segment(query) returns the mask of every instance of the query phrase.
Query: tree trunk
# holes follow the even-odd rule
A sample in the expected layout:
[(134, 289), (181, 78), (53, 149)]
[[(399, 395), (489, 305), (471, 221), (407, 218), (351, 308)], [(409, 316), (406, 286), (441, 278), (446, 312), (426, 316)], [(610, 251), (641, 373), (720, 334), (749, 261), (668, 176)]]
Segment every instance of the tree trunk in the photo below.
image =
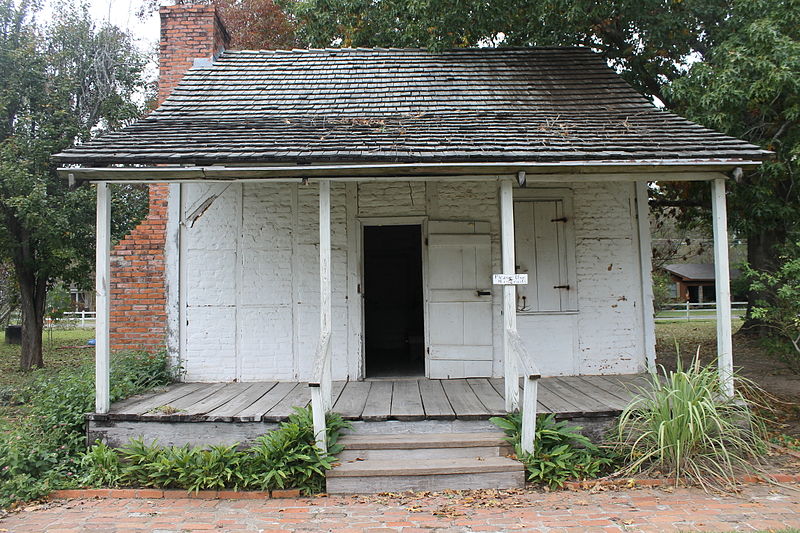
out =
[[(786, 236), (784, 232), (777, 228), (755, 231), (748, 235), (747, 250), (748, 265), (755, 270), (774, 272), (778, 266), (778, 247), (785, 243)], [(751, 310), (758, 300), (766, 300), (767, 296), (757, 291), (750, 290), (747, 295), (748, 307), (745, 322), (739, 331), (744, 334), (764, 336), (770, 333), (761, 320), (754, 319), (751, 315)]]
[(44, 366), (42, 350), (42, 336), (47, 287), (46, 280), (41, 280), (32, 272), (21, 271), (18, 265), (18, 275), (20, 295), (20, 305), (22, 317), (21, 344), (21, 368), (25, 370)]

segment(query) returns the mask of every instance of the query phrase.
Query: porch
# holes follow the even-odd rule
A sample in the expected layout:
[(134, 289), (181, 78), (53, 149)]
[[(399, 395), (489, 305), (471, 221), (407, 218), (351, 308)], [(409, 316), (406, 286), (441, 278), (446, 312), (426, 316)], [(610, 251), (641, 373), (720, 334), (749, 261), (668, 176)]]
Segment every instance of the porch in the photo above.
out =
[[(108, 413), (89, 414), (89, 439), (101, 438), (116, 446), (125, 445), (130, 438), (157, 439), (163, 445), (247, 443), (287, 419), (295, 407), (306, 407), (311, 399), (311, 389), (306, 382), (271, 382), (245, 383), (180, 383), (114, 404)], [(440, 380), (420, 378), (402, 378), (393, 380), (335, 381), (332, 385), (333, 410), (354, 423), (355, 433), (404, 432), (497, 431), (487, 419), (505, 414), (504, 379), (476, 378)], [(537, 412), (552, 413), (563, 419), (580, 419), (579, 424), (585, 426), (605, 425), (625, 407), (639, 389), (649, 383), (647, 375), (633, 375), (548, 377), (539, 379)]]

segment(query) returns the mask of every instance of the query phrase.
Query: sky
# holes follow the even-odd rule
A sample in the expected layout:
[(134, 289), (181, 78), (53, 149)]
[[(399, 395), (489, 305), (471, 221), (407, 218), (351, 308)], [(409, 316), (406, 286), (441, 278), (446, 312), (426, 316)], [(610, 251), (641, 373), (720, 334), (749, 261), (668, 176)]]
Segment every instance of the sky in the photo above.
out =
[[(141, 20), (137, 17), (136, 12), (142, 4), (142, 0), (88, 0), (91, 15), (98, 21), (108, 21), (117, 26), (132, 33), (143, 51), (153, 51), (159, 39), (159, 22), (158, 13), (154, 12), (145, 20)], [(52, 2), (46, 2), (39, 18), (46, 20), (52, 16), (52, 11), (49, 5)]]

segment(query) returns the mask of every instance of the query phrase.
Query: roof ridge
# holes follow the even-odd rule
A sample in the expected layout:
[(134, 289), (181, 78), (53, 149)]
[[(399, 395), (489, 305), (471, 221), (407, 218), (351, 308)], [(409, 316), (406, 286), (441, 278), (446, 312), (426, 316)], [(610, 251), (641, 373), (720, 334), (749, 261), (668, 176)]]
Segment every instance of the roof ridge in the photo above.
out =
[(432, 55), (448, 53), (473, 53), (478, 51), (482, 53), (515, 52), (527, 52), (553, 50), (562, 51), (578, 51), (596, 53), (591, 48), (583, 46), (514, 46), (504, 47), (472, 47), (450, 48), (439, 50), (432, 50), (427, 48), (417, 47), (338, 47), (312, 48), (274, 49), (244, 49), (238, 50), (232, 49), (223, 51), (222, 55), (247, 54), (273, 54), (282, 53), (287, 54), (320, 53), (326, 52), (333, 53), (345, 52), (349, 53), (354, 52), (426, 52)]

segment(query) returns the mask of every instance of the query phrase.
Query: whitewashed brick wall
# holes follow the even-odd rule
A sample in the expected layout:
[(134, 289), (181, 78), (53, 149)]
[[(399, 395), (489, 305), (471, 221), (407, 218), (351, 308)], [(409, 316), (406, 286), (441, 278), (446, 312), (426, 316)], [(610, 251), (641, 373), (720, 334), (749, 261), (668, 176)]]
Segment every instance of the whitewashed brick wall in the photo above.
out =
[[(220, 195), (192, 225), (187, 221), (182, 230), (182, 289), (185, 318), (182, 355), (187, 380), (212, 381), (309, 379), (318, 335), (318, 187), (312, 185), (262, 184), (187, 184), (182, 186), (183, 219), (212, 194)], [(633, 186), (628, 183), (574, 184), (574, 204), (579, 305), (576, 373), (624, 373), (640, 371), (644, 364), (641, 328), (636, 230), (632, 207)], [(490, 222), (493, 271), (500, 272), (499, 217), (495, 182), (459, 182), (431, 184), (420, 182), (374, 182), (358, 184), (350, 231), (360, 230), (352, 221), (357, 217), (426, 216), (432, 220), (469, 220)], [(333, 362), (334, 379), (357, 379), (361, 358), (348, 331), (348, 255), (357, 253), (347, 247), (348, 215), (344, 184), (332, 185)], [(495, 288), (493, 314), (495, 356), (493, 375), (502, 376), (501, 291)], [(352, 320), (360, 327), (360, 316)]]

